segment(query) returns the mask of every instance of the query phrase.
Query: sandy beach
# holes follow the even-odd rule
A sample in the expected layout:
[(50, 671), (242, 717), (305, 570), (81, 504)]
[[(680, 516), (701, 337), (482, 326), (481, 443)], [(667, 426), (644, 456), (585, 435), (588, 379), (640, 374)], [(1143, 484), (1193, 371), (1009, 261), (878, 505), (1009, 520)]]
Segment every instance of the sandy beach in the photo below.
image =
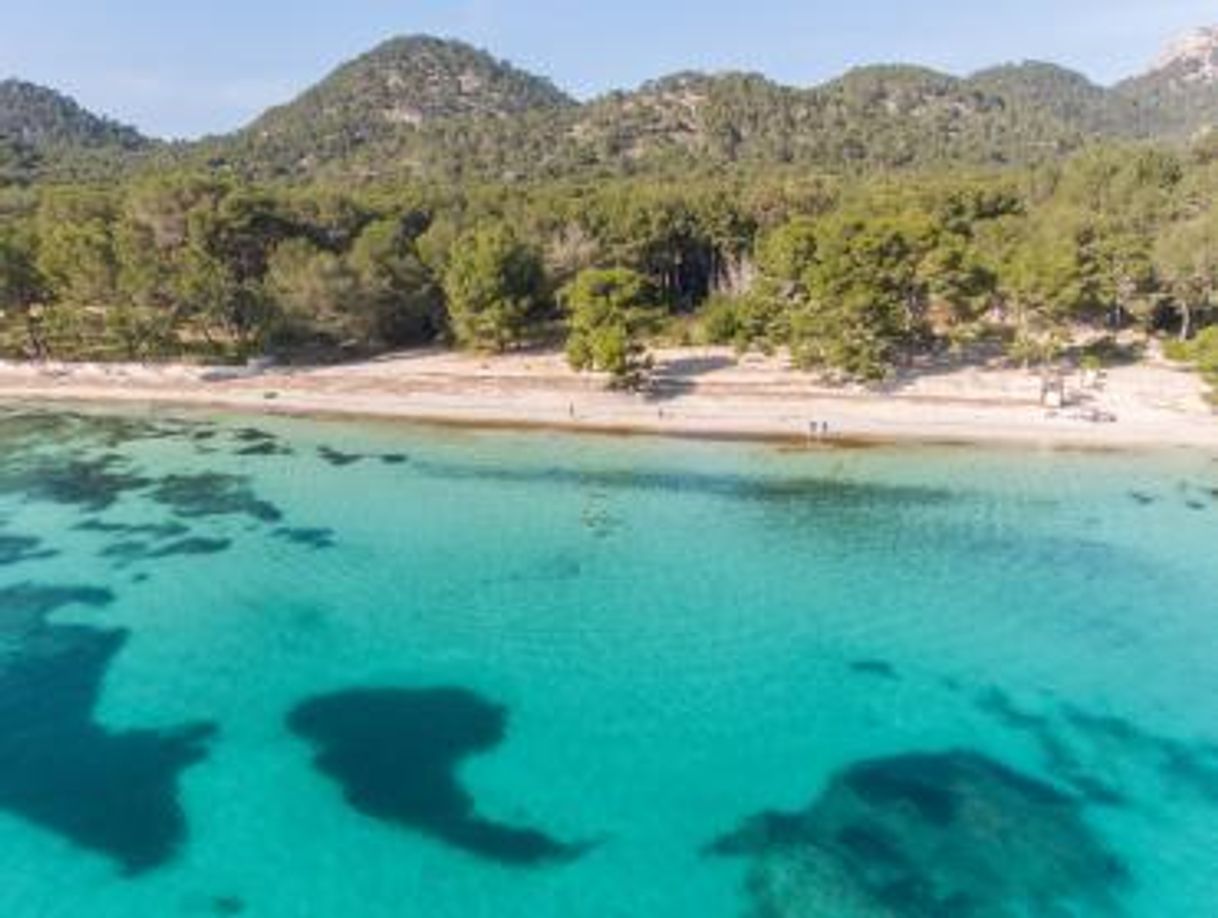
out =
[(603, 378), (571, 372), (560, 354), (519, 354), (487, 358), (439, 351), (412, 352), (361, 363), (321, 368), (209, 368), (183, 365), (0, 363), (0, 398), (195, 406), (277, 413), (361, 416), (476, 425), (569, 428), (589, 431), (846, 443), (896, 441), (1041, 444), (1049, 446), (1218, 448), (1218, 417), (1206, 402), (1203, 382), (1195, 375), (1161, 360), (1109, 369), (1093, 387), (1078, 376), (1066, 378), (1067, 407), (1055, 412), (1042, 407), (1040, 376), (1017, 368), (948, 367), (907, 374), (879, 389), (831, 386), (790, 368), (783, 357), (737, 356), (730, 350), (699, 348), (659, 351), (655, 389), (645, 395), (608, 391)]

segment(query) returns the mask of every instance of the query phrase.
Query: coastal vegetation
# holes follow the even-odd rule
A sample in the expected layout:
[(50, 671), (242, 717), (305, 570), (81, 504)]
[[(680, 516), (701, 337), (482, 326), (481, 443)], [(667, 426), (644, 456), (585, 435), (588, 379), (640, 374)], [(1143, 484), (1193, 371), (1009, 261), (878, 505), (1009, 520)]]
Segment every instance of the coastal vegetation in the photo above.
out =
[[(1191, 341), (1177, 343), (1169, 351), (1175, 358), (1195, 365), (1214, 389), (1218, 391), (1218, 327), (1211, 326), (1200, 333)], [(1218, 392), (1211, 396), (1211, 400), (1218, 401)]]
[(563, 293), (570, 314), (567, 352), (571, 365), (578, 370), (597, 370), (610, 373), (614, 380), (624, 385), (636, 385), (651, 364), (644, 353), (643, 336), (659, 323), (662, 313), (649, 281), (637, 272), (627, 269), (590, 269), (582, 271)]
[(2, 84), (0, 129), (0, 350), (9, 357), (80, 359), (338, 359), (431, 343), (498, 352), (534, 345), (565, 346), (573, 364), (637, 384), (645, 374), (650, 340), (731, 344), (743, 351), (788, 349), (798, 365), (844, 378), (879, 379), (918, 357), (977, 348), (1028, 364), (1054, 360), (1070, 349), (1090, 361), (1120, 353), (1115, 340), (1126, 332), (1180, 339), (1174, 354), (1212, 370), (1212, 331), (1218, 307), (1218, 135), (1196, 130), (1206, 116), (1196, 86), (1174, 115), (1159, 73), (1107, 90), (1049, 64), (1003, 67), (962, 79), (902, 66), (860, 70), (814, 90), (790, 90), (755, 76), (684, 74), (580, 105), (539, 79), (457, 43), (399, 38), (346, 66), (300, 98), (233, 135), (187, 144), (156, 143), (26, 84)]

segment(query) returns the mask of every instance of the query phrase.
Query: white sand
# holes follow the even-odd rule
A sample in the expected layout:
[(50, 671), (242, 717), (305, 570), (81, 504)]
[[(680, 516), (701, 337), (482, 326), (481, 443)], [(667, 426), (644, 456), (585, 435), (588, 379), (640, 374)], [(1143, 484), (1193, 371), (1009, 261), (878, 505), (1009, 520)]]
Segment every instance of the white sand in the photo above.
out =
[[(1218, 417), (1206, 403), (1202, 381), (1186, 370), (1158, 361), (1110, 369), (1097, 389), (1084, 389), (1080, 378), (1067, 379), (1071, 405), (1055, 416), (1040, 405), (1040, 378), (1015, 368), (951, 368), (912, 375), (877, 391), (829, 386), (791, 369), (781, 357), (738, 359), (725, 349), (681, 349), (658, 353), (660, 392), (647, 396), (606, 391), (604, 378), (576, 375), (556, 353), (482, 358), (443, 352), (414, 352), (341, 367), (240, 371), (183, 366), (0, 363), (0, 398), (192, 405), (299, 414), (342, 414), (488, 425), (548, 426), (603, 431), (642, 432), (692, 436), (807, 439), (811, 424), (829, 423), (829, 440), (994, 442), (1105, 447), (1218, 447)], [(1091, 409), (1110, 414), (1117, 420), (1100, 424), (1080, 416)]]

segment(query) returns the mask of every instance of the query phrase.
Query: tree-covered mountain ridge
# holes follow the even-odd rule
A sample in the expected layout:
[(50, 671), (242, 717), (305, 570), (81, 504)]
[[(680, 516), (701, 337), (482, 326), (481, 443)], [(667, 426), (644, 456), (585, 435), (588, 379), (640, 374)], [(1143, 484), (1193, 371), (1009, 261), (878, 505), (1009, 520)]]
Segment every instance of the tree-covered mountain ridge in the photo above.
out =
[[(937, 166), (948, 162), (980, 166), (1045, 161), (1101, 140), (1173, 140), (1190, 138), (1218, 123), (1218, 29), (1203, 29), (1175, 43), (1147, 73), (1106, 88), (1069, 69), (1042, 62), (1005, 64), (960, 77), (913, 65), (868, 65), (811, 88), (786, 86), (757, 73), (680, 73), (580, 103), (544, 77), (536, 76), (463, 42), (424, 36), (395, 37), (340, 67), (292, 101), (273, 108), (232, 134), (158, 148), (153, 164), (195, 165), (261, 179), (492, 180), (598, 175), (739, 164), (796, 164), (832, 170)], [(133, 129), (91, 115), (62, 94), (11, 80), (0, 85), (0, 141), (11, 161), (31, 151), (53, 167), (66, 152), (108, 149), (125, 165), (146, 163), (148, 142)]]
[(88, 111), (66, 95), (38, 85), (16, 79), (0, 79), (0, 136), (11, 143), (32, 148), (79, 147), (83, 148), (116, 147), (132, 149), (147, 145), (149, 141), (133, 128)]
[(813, 88), (786, 86), (757, 73), (679, 73), (578, 103), (542, 78), (532, 76), (463, 43), (423, 37), (393, 39), (338, 70), (298, 98), (234, 134), (207, 142), (202, 148), (211, 164), (257, 177), (352, 177), (372, 179), (491, 180), (613, 174), (734, 164), (797, 164), (829, 169), (917, 167), (953, 162), (980, 166), (1043, 161), (1098, 141), (1188, 138), (1218, 122), (1218, 87), (1205, 60), (1218, 61), (1218, 30), (1202, 30), (1163, 55), (1150, 72), (1107, 89), (1066, 68), (1040, 62), (1001, 65), (962, 77), (907, 64), (861, 67)]

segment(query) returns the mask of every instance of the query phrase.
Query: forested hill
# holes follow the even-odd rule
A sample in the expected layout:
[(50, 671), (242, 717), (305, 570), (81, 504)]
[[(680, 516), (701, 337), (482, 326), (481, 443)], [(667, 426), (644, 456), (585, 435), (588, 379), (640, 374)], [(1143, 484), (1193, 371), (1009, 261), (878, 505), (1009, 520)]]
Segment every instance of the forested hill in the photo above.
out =
[(149, 143), (135, 129), (89, 112), (67, 96), (50, 89), (14, 79), (0, 81), (0, 137), (34, 148), (75, 147), (96, 148), (105, 147), (138, 148)]
[(133, 162), (154, 144), (133, 128), (90, 112), (68, 97), (51, 89), (15, 79), (0, 80), (0, 184), (31, 181), (41, 177), (69, 177), (101, 174), (115, 167)]
[(864, 67), (811, 89), (782, 86), (758, 74), (681, 73), (578, 104), (547, 79), (529, 74), (464, 43), (419, 36), (392, 39), (338, 69), (288, 104), (270, 110), (243, 129), (199, 142), (165, 147), (151, 158), (138, 132), (93, 115), (53, 91), (14, 81), (0, 84), (0, 174), (54, 178), (100, 178), (135, 169), (185, 168), (260, 180), (478, 181), (600, 177), (794, 165), (827, 171), (852, 172), (951, 165), (983, 167), (1045, 162), (1103, 140), (1186, 140), (1218, 122), (1218, 30), (1201, 30), (1170, 48), (1151, 71), (1107, 89), (1066, 68), (1035, 62), (997, 66), (963, 78), (904, 64)]
[(1170, 136), (1190, 133), (1218, 124), (1218, 28), (1204, 28), (1187, 35), (1169, 47), (1149, 72), (1118, 84), (1113, 94), (1134, 103), (1138, 107), (1144, 132), (1158, 136)]
[[(949, 162), (979, 166), (1040, 161), (1070, 152), (1099, 137), (1140, 137), (1141, 120), (1130, 116), (1123, 100), (1075, 75), (1036, 65), (1018, 66), (963, 79), (912, 66), (864, 67), (814, 89), (787, 88), (757, 74), (680, 73), (574, 106), (538, 93), (538, 104), (511, 109), (456, 105), (461, 94), (445, 92), (446, 108), (438, 107), (435, 93), (350, 93), (345, 88), (371, 82), (378, 68), (366, 58), (249, 129), (207, 145), (208, 162), (256, 178), (354, 177), (373, 180), (506, 180), (706, 170), (725, 166), (801, 165), (837, 171), (934, 166)], [(319, 99), (339, 97), (343, 103), (319, 107)], [(429, 89), (452, 80), (429, 81)]]
[(681, 73), (577, 104), (543, 79), (522, 72), (464, 44), (420, 37), (395, 39), (343, 67), (294, 102), (268, 113), (248, 128), (188, 152), (213, 166), (256, 178), (352, 178), (374, 180), (505, 180), (616, 175), (794, 164), (835, 171), (962, 165), (988, 166), (1046, 161), (1101, 140), (1187, 139), (1218, 120), (1218, 32), (1204, 30), (1169, 50), (1151, 72), (1111, 88), (1099, 87), (1080, 74), (1043, 62), (1003, 65), (962, 78), (914, 66), (890, 65), (861, 68), (814, 88), (786, 87), (754, 73)]
[(237, 145), (254, 163), (265, 163), (270, 169), (305, 170), (345, 156), (358, 149), (442, 120), (460, 118), (501, 120), (537, 111), (561, 111), (576, 104), (547, 79), (529, 74), (464, 43), (423, 36), (394, 38), (343, 66), (289, 104), (271, 109), (223, 146)]

